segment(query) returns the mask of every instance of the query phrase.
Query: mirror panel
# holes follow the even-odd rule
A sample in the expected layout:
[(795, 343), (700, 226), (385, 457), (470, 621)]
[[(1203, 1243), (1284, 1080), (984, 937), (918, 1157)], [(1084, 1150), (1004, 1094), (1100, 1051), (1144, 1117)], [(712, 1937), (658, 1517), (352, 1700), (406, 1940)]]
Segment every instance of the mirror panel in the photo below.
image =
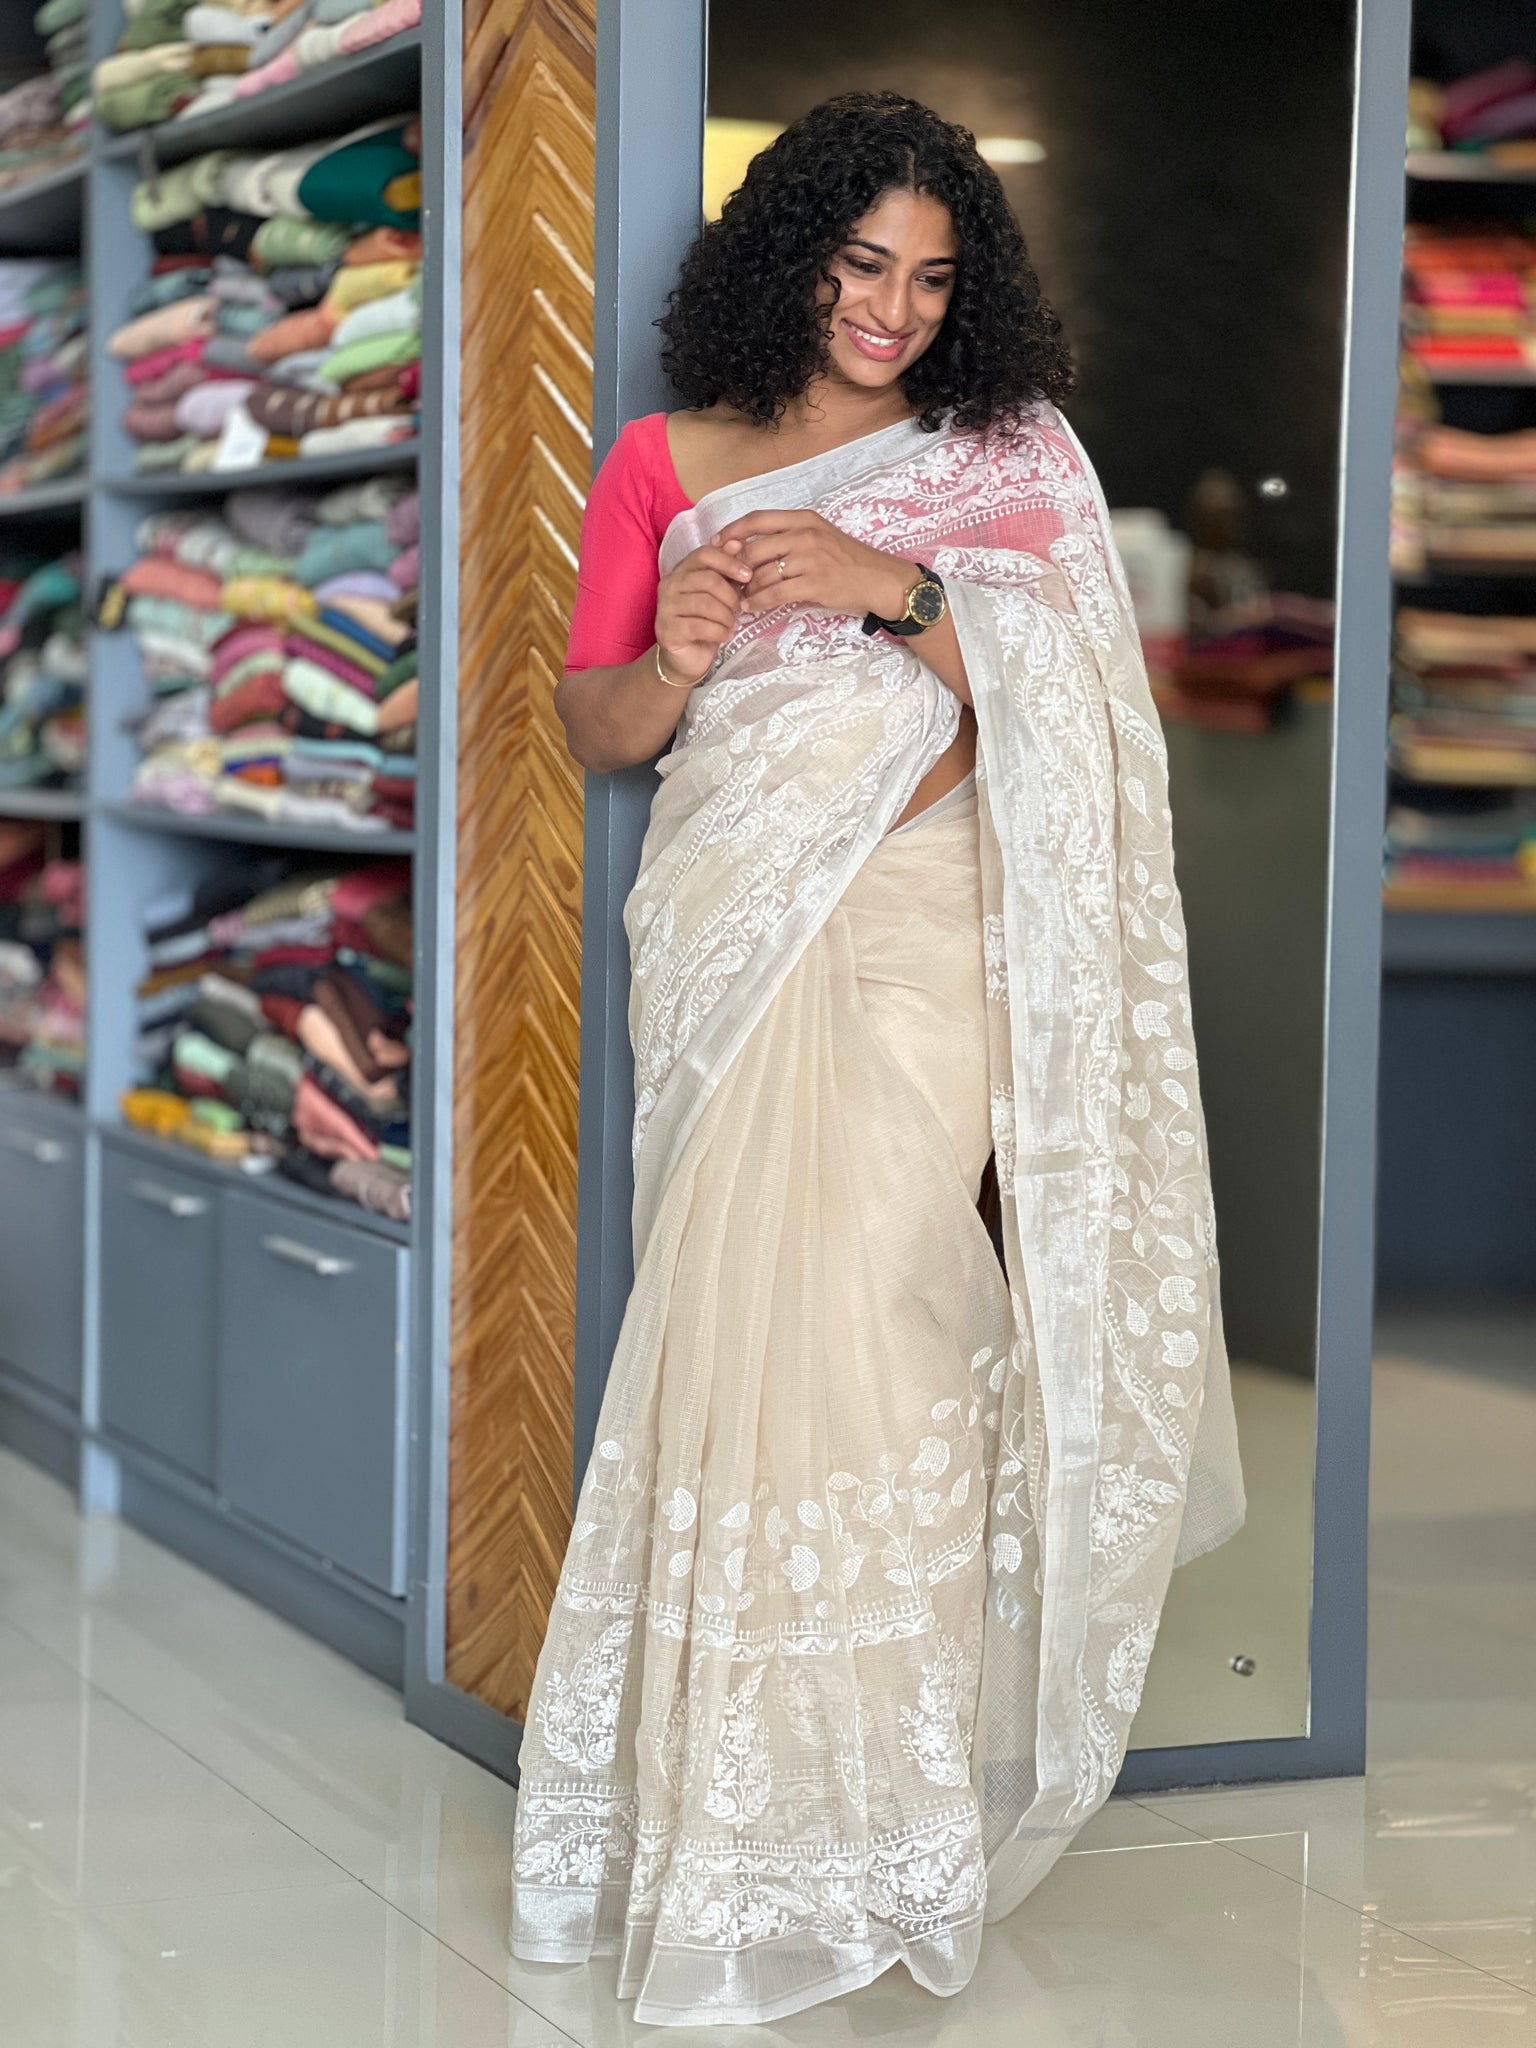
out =
[(1352, 0), (1254, 0), (1233, 36), (1231, 12), (1200, 5), (1145, 15), (1104, 0), (1062, 11), (1041, 0), (961, 0), (939, 11), (911, 0), (781, 0), (766, 36), (761, 10), (740, 0), (712, 0), (703, 201), (715, 213), (759, 147), (810, 105), (850, 88), (902, 90), (971, 128), (1002, 179), (1079, 363), (1079, 391), (1067, 410), (1098, 468), (1116, 518), (1169, 746), (1175, 837), (1211, 1148), (1226, 1324), (1250, 1505), (1242, 1534), (1175, 1575), (1133, 1740), (1140, 1749), (1305, 1735), (1308, 1725), (1324, 1013), (1333, 749), (1333, 616), (1355, 25)]

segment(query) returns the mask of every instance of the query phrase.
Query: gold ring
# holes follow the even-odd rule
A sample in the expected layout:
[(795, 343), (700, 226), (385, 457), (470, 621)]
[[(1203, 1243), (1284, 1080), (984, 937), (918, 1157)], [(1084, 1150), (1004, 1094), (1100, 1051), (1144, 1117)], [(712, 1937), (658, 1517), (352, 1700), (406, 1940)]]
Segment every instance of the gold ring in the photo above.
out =
[(787, 574), (786, 564), (786, 560), (782, 555), (777, 558), (776, 564), (779, 576), (782, 578)]

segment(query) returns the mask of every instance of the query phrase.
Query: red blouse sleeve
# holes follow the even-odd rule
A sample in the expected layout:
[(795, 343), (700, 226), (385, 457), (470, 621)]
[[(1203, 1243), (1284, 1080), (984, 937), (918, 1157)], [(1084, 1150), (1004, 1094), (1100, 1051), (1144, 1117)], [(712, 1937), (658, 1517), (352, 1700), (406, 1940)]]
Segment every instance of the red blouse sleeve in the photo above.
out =
[(676, 513), (689, 507), (672, 467), (663, 414), (657, 413), (624, 426), (593, 481), (582, 522), (576, 600), (572, 615), (565, 666), (567, 671), (628, 663), (643, 653), (653, 641), (659, 545)]

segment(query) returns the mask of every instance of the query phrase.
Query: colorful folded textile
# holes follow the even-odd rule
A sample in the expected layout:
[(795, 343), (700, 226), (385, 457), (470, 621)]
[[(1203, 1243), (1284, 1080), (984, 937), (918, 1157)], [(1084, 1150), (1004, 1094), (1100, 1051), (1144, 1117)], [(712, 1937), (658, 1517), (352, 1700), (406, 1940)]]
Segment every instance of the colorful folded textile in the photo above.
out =
[[(394, 862), (320, 869), (280, 856), (211, 876), (188, 893), (144, 907), (144, 943), (152, 967), (137, 991), (141, 1082), (121, 1098), (124, 1119), (147, 1132), (231, 1158), (262, 1152), (299, 1184), (404, 1221), (409, 1216), (410, 976), (368, 948), (367, 922), (382, 916), (393, 932), (409, 934), (409, 866)], [(302, 931), (311, 943), (273, 943), (275, 934)], [(0, 1027), (8, 957), (0, 944)], [(34, 986), (39, 977), (29, 960), (15, 970)], [(0, 866), (0, 930), (3, 934), (4, 869)]]
[(1475, 615), (1403, 606), (1396, 621), (1389, 756), (1391, 788), (1384, 871), (1389, 900), (1429, 907), (1536, 908), (1536, 618)]
[(37, 33), (45, 37), (43, 55), (47, 67), (0, 90), (0, 190), (7, 193), (77, 161), (83, 152), (86, 115), (80, 110), (87, 93), (88, 66), (86, 62), (88, 31), (83, 9), (67, 21), (54, 21), (52, 28), (42, 25), (46, 7), (33, 16)]
[(83, 466), (86, 400), (83, 285), (78, 262), (52, 259), (0, 259), (0, 496), (76, 471)]
[(1506, 230), (1459, 224), (1431, 226), (1413, 222), (1405, 233), (1403, 326), (1405, 350), (1433, 376), (1492, 374), (1502, 367), (1517, 375), (1536, 362), (1536, 327), (1526, 281), (1536, 267), (1536, 239)]
[(80, 557), (74, 552), (50, 562), (31, 554), (0, 555), (0, 763), (0, 790), (73, 785), (82, 771), (85, 739), (83, 688), (86, 679), (85, 622), (80, 600)]
[(127, 9), (116, 53), (88, 72), (84, 62), (83, 15), (59, 31), (80, 38), (71, 48), (79, 65), (81, 92), (89, 84), (106, 125), (121, 131), (177, 117), (191, 117), (289, 81), (308, 71), (382, 42), (419, 23), (421, 0), (272, 0), (266, 5), (247, 5), (241, 0), (141, 0)]
[(418, 689), (410, 628), (398, 618), (396, 559), (385, 517), (348, 519), (349, 512), (397, 513), (406, 485), (400, 478), (375, 478), (316, 495), (268, 485), (235, 490), (214, 510), (159, 513), (139, 523), (140, 557), (119, 580), (125, 625), (137, 642), (150, 699), (136, 726), (142, 756), (130, 790), (133, 800), (206, 815), (224, 806), (281, 823), (328, 824), (360, 835), (413, 825), (415, 788), (413, 749)]
[[(145, 178), (133, 189), (133, 218), (157, 250), (155, 274), (136, 290), (108, 344), (134, 390), (123, 428), (139, 446), (135, 466), (201, 471), (248, 468), (261, 460), (387, 445), (414, 433), (420, 386), (421, 240), (400, 189), (415, 176), (420, 123), (395, 121), (341, 138), (264, 153), (213, 150)], [(57, 402), (38, 429), (39, 439), (62, 440), (82, 424)], [(233, 1), (196, 15), (202, 25), (244, 8)], [(242, 382), (244, 390), (213, 389), (217, 380)]]
[(86, 980), (82, 936), (85, 878), (79, 859), (46, 858), (44, 826), (38, 824), (0, 820), (0, 1073), (6, 1085), (23, 1085), (74, 1099), (79, 1097), (84, 1069)]

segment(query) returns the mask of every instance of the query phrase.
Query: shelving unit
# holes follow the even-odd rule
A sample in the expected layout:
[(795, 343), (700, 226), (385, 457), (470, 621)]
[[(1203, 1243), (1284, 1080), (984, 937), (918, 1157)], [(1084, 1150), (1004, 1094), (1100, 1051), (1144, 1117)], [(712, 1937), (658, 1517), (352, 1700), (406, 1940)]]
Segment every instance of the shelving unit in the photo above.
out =
[[(99, 132), (94, 146), (98, 162), (136, 165), (147, 150), (160, 165), (172, 165), (215, 148), (281, 148), (313, 139), (319, 133), (340, 133), (399, 111), (420, 88), (424, 34), (413, 28), (373, 48), (305, 72), (292, 81), (207, 113), (164, 122), (146, 130), (120, 135)], [(102, 15), (102, 0), (95, 0), (96, 15)]]
[(337, 853), (361, 858), (413, 854), (417, 843), (414, 832), (389, 829), (367, 832), (297, 825), (272, 825), (259, 818), (228, 811), (207, 816), (183, 814), (145, 804), (104, 801), (97, 814), (133, 829), (229, 843), (256, 845), (270, 848)]
[[(1529, 1041), (1536, 1028), (1536, 896), (1501, 882), (1486, 887), (1389, 885), (1384, 892), (1378, 1251), (1380, 1284), (1495, 1289), (1530, 1285), (1536, 1266), (1516, 1218), (1528, 1209), (1529, 1163), (1536, 1137), (1521, 1106), (1529, 1101)], [(1440, 223), (1497, 210), (1502, 187), (1510, 210), (1523, 212), (1536, 170), (1500, 167), (1468, 152), (1409, 152), (1409, 211)], [(1430, 557), (1422, 573), (1393, 577), (1397, 595), (1417, 606), (1474, 612), (1521, 613), (1536, 610), (1536, 563)], [(1491, 365), (1426, 371), (1432, 385), (1445, 396), (1452, 423), (1488, 430), (1534, 423), (1529, 392), (1536, 390), (1536, 369)]]
[(1447, 388), (1483, 386), (1498, 388), (1521, 389), (1536, 385), (1536, 369), (1520, 369), (1504, 364), (1484, 366), (1470, 366), (1452, 369), (1436, 368), (1427, 370), (1430, 380), (1436, 387)]
[[(256, 1174), (123, 1125), (118, 1098), (134, 1080), (134, 989), (143, 972), (140, 910), (146, 901), (259, 851), (341, 855), (357, 861), (416, 855), (418, 832), (281, 826), (234, 811), (189, 817), (127, 800), (135, 750), (122, 722), (144, 696), (135, 650), (124, 635), (93, 633), (87, 694), (90, 750), (83, 790), (0, 792), (0, 814), (78, 825), (89, 869), (87, 1071), (79, 1108), (16, 1088), (0, 1088), (0, 1436), (77, 1484), (85, 1504), (118, 1510), (396, 1683), (401, 1677), (406, 1614), (406, 1507), (410, 1483), (411, 1283), (419, 1230), (305, 1188), (275, 1172)], [(86, 162), (0, 197), (0, 252), (83, 250), (88, 285), (91, 403), (89, 475), (0, 499), (0, 542), (80, 524), (90, 591), (135, 559), (134, 529), (150, 507), (197, 503), (249, 484), (325, 485), (414, 466), (423, 477), (421, 688), (424, 707), (434, 702), (446, 637), (429, 616), (438, 528), (444, 327), (456, 298), (438, 268), (457, 261), (456, 228), (444, 215), (447, 140), (441, 111), (422, 90), (424, 64), (441, 63), (447, 29), (431, 5), (425, 27), (226, 108), (126, 137), (94, 133)], [(122, 425), (123, 380), (105, 345), (149, 253), (129, 214), (131, 189), (148, 161), (166, 167), (213, 148), (279, 148), (347, 131), (394, 113), (423, 116), (423, 437), (387, 447), (219, 473), (136, 475)], [(442, 786), (440, 721), (424, 708), (418, 750), (418, 826), (430, 835)], [(434, 1086), (433, 1014), (418, 1010), (412, 1058), (412, 1130)], [(415, 862), (414, 917), (418, 955), (434, 947), (437, 910)], [(115, 47), (121, 0), (92, 0), (92, 55)]]
[[(9, 1076), (0, 1091), (0, 1436), (58, 1468), (75, 1468), (84, 1334), (81, 1300), (85, 1273), (85, 1196), (88, 1146), (84, 1105), (19, 1085)], [(0, 258), (81, 255), (89, 161), (85, 155), (0, 191)], [(87, 479), (76, 475), (0, 496), (0, 551), (30, 540), (61, 549), (86, 536), (89, 515)], [(0, 819), (42, 821), (55, 828), (50, 838), (88, 845), (89, 796), (86, 787), (0, 789)]]
[(22, 521), (33, 524), (71, 514), (78, 515), (88, 496), (87, 479), (76, 477), (14, 493), (0, 495), (0, 521)]
[(245, 468), (192, 473), (174, 472), (167, 474), (103, 473), (97, 477), (96, 488), (109, 496), (133, 499), (217, 496), (251, 484), (299, 484), (308, 487), (417, 466), (421, 452), (420, 439), (412, 438), (382, 448), (349, 452), (303, 460), (281, 460)]
[(1498, 165), (1480, 154), (1448, 150), (1444, 151), (1409, 151), (1405, 160), (1408, 178), (1428, 182), (1491, 184), (1521, 184), (1536, 183), (1536, 166), (1517, 168)]
[(84, 191), (89, 166), (84, 156), (24, 182), (0, 191), (0, 253), (8, 255), (50, 254), (79, 247)]
[(251, 1190), (298, 1214), (336, 1222), (340, 1216), (350, 1226), (408, 1248), (411, 1238), (410, 1225), (361, 1209), (344, 1209), (335, 1200), (316, 1193), (274, 1171), (255, 1173), (229, 1163), (201, 1155), (187, 1148), (111, 1122), (99, 1125), (97, 1135), (110, 1139), (116, 1148), (176, 1171), (204, 1177), (218, 1187)]
[(65, 822), (81, 821), (86, 814), (87, 800), (84, 792), (72, 789), (18, 789), (0, 790), (0, 817)]

